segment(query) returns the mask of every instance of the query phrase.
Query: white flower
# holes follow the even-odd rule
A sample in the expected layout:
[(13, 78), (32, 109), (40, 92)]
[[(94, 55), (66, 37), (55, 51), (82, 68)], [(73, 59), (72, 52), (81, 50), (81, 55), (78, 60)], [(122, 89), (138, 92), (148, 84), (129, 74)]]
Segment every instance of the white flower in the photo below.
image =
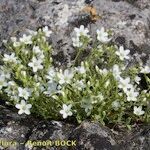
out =
[(47, 79), (52, 80), (56, 77), (56, 72), (54, 68), (55, 67), (50, 67), (48, 70), (48, 74), (46, 76)]
[(81, 107), (85, 109), (85, 111), (87, 114), (88, 117), (91, 113), (92, 108), (93, 110), (92, 99), (90, 98), (83, 98), (82, 100)]
[(66, 104), (63, 104), (63, 108), (64, 109), (60, 110), (60, 114), (62, 114), (64, 119), (68, 117), (68, 116), (72, 116), (73, 112), (72, 114), (71, 109), (72, 105), (71, 104), (67, 106)]
[(139, 84), (141, 80), (142, 79), (138, 76), (135, 77), (135, 81), (138, 85)]
[(108, 70), (106, 68), (102, 69), (98, 69), (100, 68), (96, 65), (95, 67), (96, 71), (102, 75), (106, 76), (108, 74)]
[(115, 100), (117, 101), (112, 102), (112, 104), (111, 104), (114, 110), (118, 110), (120, 106), (121, 106), (119, 101)]
[(98, 28), (96, 32), (97, 32), (97, 40), (98, 40), (103, 43), (108, 43), (111, 39), (108, 38), (108, 34), (109, 33), (105, 32), (105, 30), (103, 26), (100, 30)]
[(29, 54), (30, 50), (26, 48), (22, 48), (21, 51), (23, 53), (26, 55)]
[(97, 48), (97, 49), (99, 52), (103, 52), (103, 46), (102, 45), (98, 45)]
[(120, 46), (118, 51), (116, 51), (116, 55), (118, 55), (121, 61), (122, 60), (123, 61), (125, 59), (129, 59), (131, 57), (128, 56), (130, 52), (130, 50), (126, 49), (128, 50), (124, 50), (124, 47), (122, 46)]
[(18, 88), (17, 84), (13, 81), (9, 81), (7, 85), (7, 87), (8, 88), (4, 89), (5, 93), (7, 93), (7, 94), (10, 98), (12, 100), (16, 103), (18, 103), (20, 98), (19, 99), (18, 92)]
[(86, 70), (84, 66), (82, 65), (80, 66), (79, 66), (75, 68), (78, 73), (82, 74), (86, 73)]
[(48, 70), (48, 75), (47, 73), (46, 78), (52, 81), (56, 76), (56, 74), (57, 74), (55, 69), (53, 68), (55, 67), (50, 67)]
[(69, 84), (74, 75), (74, 72), (70, 70), (66, 69), (63, 73), (61, 69), (60, 72), (57, 73), (57, 76), (59, 80), (59, 84), (64, 84), (65, 83)]
[(30, 30), (29, 28), (28, 33), (32, 36), (36, 36), (38, 32), (36, 31)]
[(31, 104), (28, 104), (23, 100), (22, 99), (20, 104), (16, 104), (15, 106), (18, 110), (19, 108), (18, 114), (20, 115), (24, 113), (28, 115), (30, 114), (30, 110), (32, 106)]
[(41, 63), (42, 63), (42, 60), (40, 59), (36, 59), (34, 56), (32, 59), (32, 63), (31, 61), (28, 65), (30, 67), (32, 67), (33, 71), (33, 72), (37, 72), (38, 70), (43, 69), (43, 67)]
[(8, 86), (7, 85), (7, 82), (4, 77), (0, 77), (0, 90), (4, 87)]
[(17, 41), (17, 38), (15, 37), (11, 37), (11, 41), (13, 42), (13, 46), (16, 47), (20, 46), (21, 43)]
[(102, 102), (104, 99), (104, 97), (102, 93), (100, 93), (95, 97), (97, 97), (99, 102)]
[(119, 87), (121, 90), (122, 88), (125, 93), (128, 89), (130, 89), (134, 87), (132, 86), (134, 85), (130, 84), (130, 78), (128, 77), (125, 79), (124, 79), (120, 77), (119, 82), (118, 88)]
[(137, 101), (137, 97), (139, 94), (139, 93), (134, 91), (134, 88), (130, 88), (132, 89), (126, 91), (127, 99), (127, 101)]
[(26, 34), (23, 34), (22, 38), (20, 38), (20, 42), (24, 43), (25, 44), (32, 44), (32, 36), (30, 35), (27, 36)]
[(43, 51), (41, 51), (41, 52), (36, 54), (37, 58), (37, 59), (42, 61), (45, 57)]
[(121, 71), (120, 70), (119, 66), (115, 64), (113, 67), (112, 71), (113, 73), (114, 78), (117, 80), (121, 79), (120, 78)]
[(48, 27), (49, 26), (45, 26), (42, 30), (45, 34), (46, 37), (50, 37), (50, 36), (52, 33), (53, 32), (49, 30)]
[(136, 107), (138, 106), (134, 106), (134, 114), (138, 116), (143, 115), (145, 113), (142, 109), (142, 106)]
[(150, 73), (150, 67), (148, 66), (143, 66), (145, 67), (141, 67), (141, 71), (140, 72), (145, 74)]
[(76, 47), (80, 47), (84, 44), (83, 43), (79, 41), (81, 40), (77, 37), (73, 38), (72, 37), (73, 46)]
[(31, 95), (31, 93), (29, 89), (27, 88), (23, 88), (19, 87), (18, 90), (19, 94), (18, 92), (19, 97), (21, 97), (27, 100)]
[(8, 41), (6, 40), (2, 40), (2, 41), (5, 45)]
[(56, 92), (57, 92), (57, 85), (59, 85), (55, 82), (48, 82), (48, 86), (47, 91), (46, 91), (43, 93), (47, 95), (51, 95)]
[(10, 37), (10, 38), (12, 42), (16, 42), (17, 40), (17, 38), (15, 37)]
[(10, 79), (11, 76), (10, 71), (8, 68), (4, 68), (3, 66), (0, 66), (0, 76), (5, 78), (6, 79)]
[(16, 55), (15, 57), (15, 53), (11, 53), (10, 55), (6, 54), (4, 54), (4, 56), (3, 61), (7, 62), (18, 63), (19, 61), (18, 62)]
[(76, 34), (77, 37), (84, 36), (89, 37), (88, 33), (89, 31), (86, 27), (85, 29), (83, 25), (81, 25), (80, 28), (74, 28), (74, 30)]
[(7, 84), (7, 89), (6, 87), (5, 92), (9, 95), (13, 95), (16, 94), (14, 95), (18, 94), (16, 91), (16, 87), (17, 87), (16, 83), (13, 81), (9, 81)]
[(83, 80), (78, 81), (80, 80), (78, 80), (72, 85), (80, 91), (82, 91), (86, 86), (83, 81)]
[(42, 78), (36, 74), (34, 76), (34, 80), (37, 82), (42, 82)]
[(40, 53), (41, 53), (41, 48), (40, 50), (39, 46), (33, 46), (33, 53), (37, 54)]

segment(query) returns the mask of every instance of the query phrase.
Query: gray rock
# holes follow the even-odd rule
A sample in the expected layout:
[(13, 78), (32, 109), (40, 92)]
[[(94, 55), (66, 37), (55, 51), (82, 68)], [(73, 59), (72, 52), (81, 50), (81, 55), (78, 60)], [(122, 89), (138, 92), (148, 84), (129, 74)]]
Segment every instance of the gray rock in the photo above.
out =
[[(29, 124), (28, 120), (29, 118), (23, 115), (23, 116), (18, 115), (16, 112), (11, 110), (13, 108), (8, 109), (4, 107), (0, 106), (0, 120), (1, 118), (0, 127), (0, 149), (2, 149), (7, 148), (5, 149), (10, 150), (23, 149), (24, 147), (24, 143), (25, 143), (27, 139), (31, 129), (32, 129), (32, 125)], [(34, 119), (31, 117), (30, 116), (30, 121), (34, 123), (35, 123), (36, 119)]]
[(9, 0), (7, 1), (4, 0), (0, 1), (0, 29), (1, 33), (0, 38), (0, 44), (1, 50), (3, 49), (2, 45), (2, 41), (5, 40), (9, 39), (11, 36), (15, 36), (20, 35), (28, 31), (28, 29), (32, 29), (36, 30), (38, 28), (42, 26), (47, 25), (50, 27), (54, 34), (52, 40), (55, 47), (58, 51), (59, 52), (60, 47), (66, 56), (69, 48), (70, 44), (71, 41), (70, 38), (66, 35), (68, 30), (69, 30), (69, 20), (74, 19), (73, 15), (74, 16), (76, 17), (85, 5), (84, 0), (76, 0), (72, 1), (66, 0), (53, 0), (49, 1), (49, 0), (40, 1), (32, 0), (28, 0), (24, 1), (24, 0), (19, 1), (13, 0)]
[(141, 127), (139, 130), (135, 129), (137, 130), (131, 133), (126, 137), (124, 137), (124, 142), (120, 144), (119, 149), (124, 150), (149, 150), (150, 144), (150, 126), (145, 126), (147, 127)]
[(72, 150), (105, 150), (111, 150), (116, 148), (116, 142), (113, 135), (110, 130), (109, 128), (103, 126), (98, 123), (83, 122), (82, 124), (73, 131), (69, 139), (72, 140), (77, 140), (77, 144), (76, 147), (71, 147)]
[[(149, 1), (147, 1), (147, 7), (137, 8), (135, 3), (141, 5), (145, 3), (142, 1), (133, 3), (135, 4), (133, 5), (127, 2), (123, 1), (114, 2), (110, 0), (102, 0), (100, 1), (94, 1), (93, 4), (95, 8), (96, 8), (98, 13), (101, 17), (96, 23), (91, 25), (91, 29), (94, 35), (96, 28), (103, 26), (107, 29), (111, 29), (114, 33), (114, 39), (113, 41), (118, 44), (124, 45), (131, 49), (133, 54), (134, 53), (140, 51), (145, 51), (149, 53), (148, 48), (150, 46), (150, 32), (149, 28), (150, 22), (149, 23), (150, 18), (149, 3)], [(147, 45), (148, 47), (145, 47), (145, 50), (143, 45)]]
[[(79, 126), (71, 124), (66, 122), (58, 121), (53, 121), (37, 119), (32, 116), (19, 115), (11, 108), (7, 108), (0, 106), (0, 149), (11, 150), (66, 150), (70, 149), (75, 150), (149, 150), (150, 142), (150, 126), (141, 127), (137, 127), (130, 131), (119, 126), (115, 131), (98, 123), (90, 122), (86, 121), (82, 122)], [(67, 145), (67, 141), (70, 141), (69, 145)], [(14, 143), (7, 143), (12, 142)]]
[[(34, 127), (30, 136), (29, 137), (28, 141), (26, 142), (26, 146), (25, 146), (27, 150), (33, 149), (34, 150), (42, 150), (40, 149), (47, 150), (55, 150), (53, 149), (62, 150), (66, 150), (67, 148), (67, 146), (65, 145), (62, 146), (58, 143), (62, 142), (66, 142), (68, 139), (69, 135), (75, 127), (75, 126), (70, 124), (57, 121), (40, 121), (37, 126)], [(32, 143), (35, 141), (40, 143), (38, 144), (37, 145), (37, 146)], [(46, 142), (47, 142), (46, 146), (44, 145), (40, 144), (43, 142), (43, 144)]]
[[(150, 41), (150, 29), (149, 31), (150, 21), (149, 0), (142, 0), (134, 1), (126, 0), (128, 1), (114, 0), (99, 0), (101, 1), (93, 0), (92, 1), (76, 0), (72, 1), (68, 0), (20, 0), (1, 0), (0, 3), (0, 50), (5, 49), (2, 45), (2, 40), (11, 38), (9, 36), (16, 36), (26, 32), (30, 29), (34, 29), (35, 30), (40, 27), (46, 25), (50, 27), (53, 32), (53, 34), (50, 40), (52, 41), (55, 49), (54, 56), (55, 60), (64, 63), (68, 63), (73, 59), (75, 54), (70, 36), (72, 34), (73, 28), (82, 24), (89, 27), (91, 31), (92, 35), (95, 35), (96, 29), (103, 26), (107, 29), (111, 29), (114, 33), (113, 43), (124, 45), (129, 48), (130, 48), (132, 53), (139, 52), (144, 52), (149, 55)], [(90, 13), (83, 11), (83, 8), (91, 3), (96, 8), (98, 16), (99, 14), (101, 18), (94, 22), (91, 20)]]
[[(5, 108), (5, 107), (0, 106), (0, 149), (15, 150), (28, 150), (32, 149), (35, 150), (35, 149), (39, 150), (43, 149), (44, 150), (51, 150), (58, 149), (62, 150), (62, 147), (60, 147), (59, 142), (62, 141), (67, 141), (70, 134), (75, 127), (75, 126), (68, 123), (64, 123), (59, 121), (41, 121), (41, 120), (31, 116), (21, 115), (21, 116), (17, 114), (14, 110)], [(38, 144), (37, 145), (39, 146), (33, 146), (36, 145), (32, 142), (43, 142), (43, 143), (47, 142), (47, 146), (40, 147), (42, 146)], [(63, 150), (67, 149), (66, 145), (65, 147), (64, 145)], [(55, 144), (53, 145), (49, 144), (49, 142), (51, 142)]]

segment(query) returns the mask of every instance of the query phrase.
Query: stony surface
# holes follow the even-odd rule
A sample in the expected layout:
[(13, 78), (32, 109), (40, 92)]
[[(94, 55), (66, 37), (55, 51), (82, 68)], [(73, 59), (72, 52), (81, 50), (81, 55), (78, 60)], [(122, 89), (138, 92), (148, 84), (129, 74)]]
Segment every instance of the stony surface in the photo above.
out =
[[(50, 145), (46, 145), (45, 147), (42, 148), (45, 148), (45, 150), (51, 150), (53, 149), (64, 150), (68, 148), (66, 146), (62, 146), (62, 148), (59, 144), (59, 141), (67, 141), (70, 133), (71, 133), (74, 128), (74, 125), (66, 124), (62, 122), (56, 121), (40, 121), (37, 126), (34, 127), (30, 136), (29, 137), (28, 141), (26, 143), (25, 147), (27, 150), (30, 149), (34, 149), (41, 150), (42, 147), (39, 146), (38, 147), (34, 147), (34, 146), (29, 144), (29, 141), (45, 141), (49, 140), (51, 142), (46, 142)], [(54, 145), (54, 146), (52, 145), (53, 143)]]
[(132, 133), (126, 137), (126, 139), (122, 145), (121, 143), (118, 147), (119, 149), (124, 150), (148, 150), (150, 146), (150, 126), (148, 126), (146, 127), (140, 128), (137, 132), (137, 130)]
[[(97, 10), (98, 14), (100, 14), (101, 18), (96, 23), (91, 25), (93, 27), (91, 27), (94, 34), (96, 28), (103, 26), (114, 31), (114, 36), (115, 42), (126, 46), (135, 51), (132, 52), (139, 51), (143, 51), (149, 53), (150, 41), (150, 32), (149, 28), (150, 22), (150, 15), (149, 6), (150, 2), (148, 1), (137, 1), (133, 3), (133, 5), (124, 1), (120, 1), (114, 2), (110, 0), (105, 0), (107, 1), (94, 1), (93, 4)], [(145, 7), (141, 5), (146, 5)], [(138, 4), (139, 6), (136, 5)]]
[[(149, 150), (150, 142), (150, 126), (140, 127), (136, 127), (131, 131), (121, 127), (117, 130), (111, 129), (100, 124), (95, 122), (83, 121), (80, 126), (62, 122), (64, 121), (49, 121), (37, 119), (31, 116), (20, 116), (11, 108), (6, 108), (0, 105), (0, 149), (11, 150), (66, 150), (70, 149), (75, 150)], [(72, 141), (72, 146), (64, 146), (63, 144), (67, 141)], [(60, 142), (61, 141), (63, 146), (60, 146)], [(7, 143), (12, 141), (15, 143)], [(46, 142), (48, 146), (44, 145), (44, 144)], [(34, 145), (37, 144), (38, 146)], [(6, 145), (6, 147), (3, 146)]]
[[(70, 61), (74, 56), (74, 49), (72, 48), (70, 35), (72, 35), (73, 28), (82, 24), (89, 27), (93, 35), (95, 35), (95, 30), (103, 26), (107, 29), (111, 29), (114, 33), (113, 41), (117, 44), (125, 45), (126, 47), (130, 48), (132, 53), (136, 52), (140, 53), (145, 52), (143, 53), (149, 54), (150, 44), (150, 6), (150, 0), (99, 0), (101, 1), (93, 0), (76, 0), (72, 1), (68, 0), (9, 0), (1, 0), (0, 3), (0, 50), (4, 49), (2, 45), (2, 40), (7, 39), (11, 36), (15, 36), (25, 32), (29, 29), (36, 29), (41, 26), (48, 25), (53, 32), (51, 39), (56, 50), (56, 54), (55, 58), (63, 63)], [(88, 12), (82, 10), (87, 6), (91, 6), (91, 5), (95, 8), (97, 13), (100, 17), (100, 19), (98, 19), (94, 22), (92, 19), (93, 16)]]
[(104, 127), (101, 125), (97, 123), (95, 123), (83, 122), (81, 125), (74, 130), (70, 138), (68, 139), (74, 140), (78, 140), (77, 145), (78, 146), (70, 148), (73, 150), (81, 149), (86, 150), (104, 150), (106, 149), (111, 150), (115, 148), (116, 147), (116, 143), (114, 139), (113, 135), (108, 128)]
[[(30, 116), (30, 117), (23, 115), (24, 116), (19, 116), (14, 110), (5, 108), (6, 107), (0, 106), (0, 149), (15, 150), (29, 150), (33, 149), (41, 150), (42, 148), (45, 150), (59, 149), (61, 150), (64, 148), (60, 147), (59, 145), (56, 149), (57, 144), (56, 146), (49, 145), (51, 146), (45, 147), (47, 146), (41, 147), (39, 146), (35, 147), (33, 143), (35, 141), (42, 141), (46, 142), (47, 140), (52, 141), (66, 141), (68, 138), (71, 132), (75, 127), (73, 125), (59, 121), (60, 122), (54, 121), (42, 121), (39, 119), (34, 118)], [(67, 148), (65, 147), (64, 147), (65, 150)], [(13, 143), (9, 143), (12, 142), (13, 140)]]
[[(33, 124), (35, 124), (37, 123), (36, 119), (30, 118), (30, 122), (28, 122), (28, 120), (29, 118), (23, 115), (23, 116), (18, 115), (18, 114), (13, 111), (12, 112), (12, 108), (8, 109), (0, 105), (0, 144), (1, 142), (0, 147), (1, 145), (0, 149), (3, 149), (4, 147), (9, 150), (9, 149), (14, 150), (19, 149), (23, 149), (24, 145), (24, 141), (25, 143), (28, 138), (28, 135), (32, 129), (33, 128)], [(7, 142), (12, 142), (13, 140), (13, 143), (9, 143)], [(32, 123), (32, 124), (29, 123), (33, 122)], [(3, 148), (2, 146), (3, 144)], [(6, 144), (6, 148), (5, 146)]]

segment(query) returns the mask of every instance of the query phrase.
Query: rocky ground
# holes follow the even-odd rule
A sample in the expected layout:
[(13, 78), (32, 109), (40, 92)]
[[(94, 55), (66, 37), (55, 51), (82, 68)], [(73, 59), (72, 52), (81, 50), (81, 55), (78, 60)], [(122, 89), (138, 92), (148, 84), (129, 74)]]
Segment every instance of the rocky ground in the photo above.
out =
[[(76, 150), (149, 150), (150, 142), (150, 126), (145, 126), (137, 127), (130, 131), (124, 128), (120, 127), (120, 129), (116, 128), (111, 129), (102, 125), (101, 124), (87, 121), (82, 122), (81, 125), (75, 125), (61, 121), (51, 121), (38, 119), (31, 116), (30, 117), (24, 116), (20, 116), (13, 110), (1, 106), (0, 111), (0, 143), (3, 147), (1, 145), (0, 149), (11, 150), (69, 150), (67, 149)], [(33, 146), (37, 143), (32, 143), (35, 141), (47, 142), (48, 140), (54, 143), (54, 145), (49, 145), (41, 147), (39, 146)], [(63, 147), (59, 145), (58, 141), (72, 141), (72, 145), (66, 146), (62, 143)], [(10, 144), (11, 141), (15, 142)], [(4, 144), (6, 146), (4, 149)]]
[[(34, 29), (35, 30), (41, 26), (48, 25), (53, 32), (52, 36), (50, 40), (53, 44), (55, 49), (54, 58), (61, 63), (66, 64), (73, 60), (75, 53), (71, 45), (72, 42), (70, 38), (74, 27), (80, 26), (82, 24), (89, 28), (92, 36), (95, 36), (95, 30), (103, 26), (107, 29), (111, 29), (114, 33), (112, 42), (123, 45), (131, 50), (131, 54), (139, 53), (139, 56), (145, 58), (148, 60), (150, 52), (150, 0), (6, 0), (0, 0), (0, 50), (3, 51), (4, 49), (2, 42), (3, 40), (7, 40), (12, 36), (18, 36), (26, 32), (30, 29)], [(119, 129), (115, 131), (101, 125), (97, 123), (93, 123), (86, 121), (79, 126), (63, 122), (39, 120), (33, 117), (20, 116), (14, 111), (1, 104), (0, 113), (0, 138), (0, 142), (5, 141), (16, 141), (17, 143), (10, 147), (5, 149), (10, 150), (14, 150), (43, 149), (47, 150), (49, 149), (53, 150), (57, 149), (94, 150), (112, 150), (110, 149), (119, 150), (149, 150), (150, 142), (150, 126), (139, 127), (129, 131)], [(76, 141), (76, 146), (68, 147), (61, 147), (53, 146), (40, 148), (40, 147), (35, 148), (26, 143), (30, 140), (46, 140), (49, 139), (53, 141), (60, 140), (65, 140)], [(83, 9), (88, 6), (93, 6), (96, 10), (97, 18), (89, 12)], [(5, 148), (1, 147), (0, 150)]]

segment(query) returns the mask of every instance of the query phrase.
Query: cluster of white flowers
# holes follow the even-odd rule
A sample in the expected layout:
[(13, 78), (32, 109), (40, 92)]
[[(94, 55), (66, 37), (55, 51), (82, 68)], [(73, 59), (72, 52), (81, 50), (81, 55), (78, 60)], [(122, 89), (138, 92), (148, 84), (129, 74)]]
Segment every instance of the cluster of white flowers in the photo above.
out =
[(30, 110), (32, 106), (31, 104), (27, 104), (27, 102), (29, 98), (31, 95), (31, 90), (28, 88), (26, 88), (18, 87), (18, 98), (23, 100), (21, 100), (21, 102), (16, 104), (15, 106), (18, 110), (19, 108), (18, 114), (23, 114), (24, 113), (28, 115), (30, 114)]
[[(127, 101), (129, 102), (131, 101), (136, 102), (139, 95), (139, 92), (133, 84), (131, 84), (131, 79), (129, 77), (123, 78), (121, 76), (122, 73), (120, 68), (116, 63), (113, 67), (112, 72), (114, 77), (118, 82), (118, 88), (122, 89), (124, 93), (125, 93), (127, 97)], [(124, 61), (123, 60), (131, 58), (127, 55), (130, 53), (130, 50), (124, 50), (124, 47), (122, 46), (121, 45), (118, 51), (116, 51), (116, 55), (118, 55), (120, 59), (120, 60)], [(140, 111), (141, 110), (142, 112), (140, 115), (144, 114), (144, 111), (142, 111), (141, 109), (141, 105), (137, 110), (135, 106), (134, 109), (134, 114), (139, 115), (136, 111)], [(136, 76), (134, 80), (135, 80), (135, 83), (139, 84), (139, 83), (141, 79), (139, 76)], [(116, 110), (115, 105), (119, 105), (120, 106), (118, 102), (113, 102), (112, 105)], [(148, 67), (144, 68), (142, 68), (143, 73), (146, 73), (148, 69)]]
[[(83, 43), (80, 39), (81, 35), (82, 36), (86, 37), (90, 39), (90, 35), (88, 35), (89, 31), (89, 30), (82, 25), (78, 28), (75, 28), (74, 31), (76, 34), (76, 36), (72, 38), (74, 48), (75, 47), (80, 47), (84, 44)], [(97, 32), (97, 40), (101, 42), (102, 43), (106, 44), (107, 43), (112, 39), (110, 38), (109, 37), (109, 36), (107, 32), (106, 33), (104, 28), (103, 26), (100, 30), (98, 28), (96, 32)]]
[[(32, 106), (32, 105), (27, 103), (28, 99), (30, 99), (32, 92), (34, 89), (36, 91), (39, 87), (42, 92), (44, 87), (41, 84), (40, 86), (40, 82), (35, 83), (35, 86), (32, 91), (32, 89), (26, 88), (28, 87), (22, 88), (24, 87), (18, 87), (18, 86), (15, 81), (11, 81), (11, 71), (6, 70), (5, 68), (1, 66), (0, 75), (1, 75), (0, 82), (0, 89), (4, 88), (4, 90), (10, 98), (14, 100), (17, 104), (15, 105), (17, 109), (19, 109), (18, 113), (21, 114), (25, 113), (25, 114), (29, 115), (30, 114), (30, 110)], [(33, 72), (35, 73), (39, 70), (43, 69), (43, 65), (42, 64), (44, 60), (44, 56), (45, 58), (42, 48), (41, 50), (39, 46), (34, 45), (32, 49), (33, 55), (31, 62), (28, 63), (28, 66), (32, 68)], [(23, 34), (23, 35), (18, 41), (16, 37), (11, 37), (11, 41), (12, 41), (14, 47), (18, 47), (22, 45), (22, 44), (26, 45), (30, 45), (33, 44), (32, 38), (38, 34), (39, 33), (31, 30), (29, 30), (30, 35)], [(18, 58), (15, 53), (10, 53), (12, 54), (4, 54), (3, 60), (6, 64), (9, 63), (17, 65), (18, 63), (18, 70), (22, 71), (20, 72), (22, 76), (22, 77), (26, 78), (26, 71), (22, 69), (24, 68), (21, 61)], [(49, 30), (47, 26), (41, 29), (44, 34), (43, 39), (46, 37), (50, 37), (52, 31)], [(25, 52), (23, 53), (28, 54), (29, 53), (28, 49), (24, 49), (23, 47), (22, 52)], [(35, 76), (37, 75), (34, 75), (36, 81), (40, 80), (41, 81), (40, 77), (36, 78)], [(38, 92), (34, 94), (40, 94)], [(50, 87), (47, 88), (50, 89)]]
[(31, 62), (27, 63), (29, 64), (27, 65), (33, 69), (33, 72), (37, 72), (39, 70), (43, 69), (43, 65), (42, 65), (45, 55), (44, 57), (43, 51), (38, 47), (40, 46), (33, 46), (33, 53), (34, 55)]
[[(30, 110), (36, 108), (41, 113), (43, 110), (43, 116), (49, 113), (49, 109), (54, 110), (56, 107), (58, 114), (55, 116), (61, 116), (65, 119), (77, 112), (77, 117), (81, 118), (85, 116), (94, 115), (90, 117), (93, 119), (96, 111), (103, 121), (106, 115), (109, 118), (110, 111), (116, 111), (115, 118), (119, 116), (118, 112), (124, 108), (129, 104), (132, 110), (132, 114), (143, 117), (143, 119), (146, 115), (145, 106), (147, 102), (146, 92), (140, 91), (139, 87), (141, 79), (134, 69), (132, 76), (130, 77), (126, 71), (127, 65), (126, 60), (130, 60), (130, 50), (126, 49), (122, 46), (118, 47), (114, 46), (110, 47), (107, 44), (111, 39), (108, 32), (105, 31), (104, 27), (96, 31), (97, 40), (95, 42), (97, 45), (91, 51), (92, 54), (84, 61), (79, 64), (76, 62), (65, 69), (59, 68), (54, 68), (52, 58), (52, 47), (47, 44), (46, 39), (49, 38), (52, 33), (46, 25), (44, 28), (40, 29), (36, 32), (30, 30), (29, 35), (24, 34), (20, 39), (13, 37), (11, 39), (14, 51), (9, 54), (4, 54), (3, 57), (4, 66), (0, 66), (0, 93), (5, 92), (17, 109), (19, 109), (18, 114), (30, 114)], [(84, 51), (91, 40), (88, 29), (81, 25), (80, 27), (74, 29), (75, 36), (72, 38), (73, 46), (78, 48), (82, 47)], [(139, 68), (138, 72), (145, 74), (150, 73), (150, 68), (148, 64)], [(41, 105), (35, 104), (41, 100)], [(48, 106), (55, 103), (58, 106)], [(107, 110), (107, 104), (111, 109)], [(79, 116), (84, 112), (86, 113), (82, 116)], [(80, 48), (78, 52), (82, 52)], [(111, 101), (109, 97), (113, 97)], [(113, 55), (112, 58), (108, 55)], [(106, 110), (103, 110), (104, 107)], [(77, 53), (77, 55), (81, 53)]]
[(20, 39), (20, 43), (27, 44), (32, 44), (32, 36), (30, 35), (23, 34), (23, 35)]
[(83, 36), (89, 38), (90, 38), (89, 34), (88, 36), (89, 30), (82, 25), (78, 28), (75, 28), (74, 31), (76, 35), (74, 35), (76, 36), (72, 38), (74, 48), (75, 47), (81, 47), (83, 44), (83, 42), (81, 42), (80, 37)]
[(135, 90), (135, 87), (130, 83), (131, 81), (132, 80), (128, 77), (124, 79), (125, 78), (120, 77), (119, 79), (119, 83), (118, 87), (124, 91), (125, 94), (126, 92), (127, 97), (127, 101), (137, 101), (137, 98), (139, 94), (139, 92)]

